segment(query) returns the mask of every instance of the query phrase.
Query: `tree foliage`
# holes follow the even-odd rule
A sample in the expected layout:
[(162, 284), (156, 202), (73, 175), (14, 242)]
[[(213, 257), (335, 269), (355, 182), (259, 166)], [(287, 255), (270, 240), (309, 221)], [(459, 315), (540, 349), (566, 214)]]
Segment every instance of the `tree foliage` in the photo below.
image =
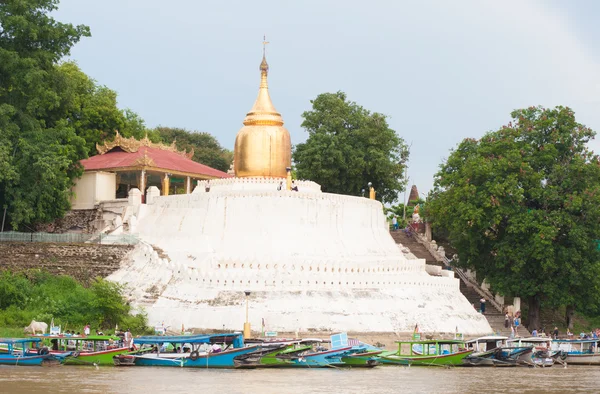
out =
[(61, 215), (69, 206), (69, 192), (73, 179), (82, 173), (77, 162), (85, 156), (84, 140), (77, 135), (66, 119), (53, 117), (52, 113), (61, 103), (60, 93), (55, 87), (57, 72), (55, 65), (81, 37), (89, 36), (89, 29), (85, 26), (75, 26), (55, 21), (48, 13), (56, 9), (57, 0), (8, 0), (0, 2), (0, 205), (7, 209), (13, 225), (48, 220)]
[(147, 130), (143, 120), (134, 112), (129, 109), (121, 110), (117, 104), (117, 93), (105, 86), (100, 85), (83, 72), (74, 62), (65, 62), (56, 66), (56, 78), (55, 87), (61, 98), (60, 105), (54, 110), (52, 115), (58, 119), (68, 119), (69, 124), (75, 131), (77, 135), (85, 139), (87, 152), (91, 156), (96, 154), (96, 144), (101, 143), (105, 140), (112, 140), (117, 130), (125, 137), (134, 137), (141, 140), (147, 133), (149, 138), (155, 142), (161, 140), (157, 132)]
[(143, 121), (134, 113), (117, 109), (116, 92), (98, 85), (71, 62), (58, 63), (82, 37), (90, 36), (89, 28), (83, 25), (75, 26), (55, 21), (50, 14), (57, 8), (58, 0), (7, 0), (0, 2), (0, 226), (6, 211), (8, 221), (14, 227), (39, 222), (47, 222), (63, 215), (70, 207), (70, 192), (75, 179), (82, 175), (80, 160), (95, 152), (95, 144), (113, 136), (117, 128), (126, 136), (143, 137), (145, 132)]
[(170, 144), (175, 141), (178, 149), (194, 150), (193, 160), (219, 170), (227, 172), (233, 160), (233, 152), (223, 148), (214, 136), (205, 132), (197, 132), (179, 128), (160, 127), (155, 130), (163, 141)]
[(564, 107), (549, 109), (531, 107), (512, 112), (512, 122), (495, 132), (488, 133), (479, 140), (465, 138), (452, 153), (435, 176), (435, 188), (427, 207), (427, 215), (435, 227), (440, 227), (448, 231), (450, 242), (459, 253), (460, 265), (476, 269), (478, 274), (487, 279), (495, 290), (502, 294), (526, 297), (529, 305), (529, 328), (539, 328), (539, 311), (541, 303), (551, 306), (578, 304), (598, 309), (600, 291), (597, 279), (600, 274), (600, 256), (596, 240), (600, 239), (600, 168), (598, 157), (587, 149), (587, 143), (596, 135), (592, 130), (576, 122), (573, 111)]
[(84, 287), (70, 276), (52, 275), (46, 272), (33, 270), (25, 273), (15, 273), (4, 271), (0, 273), (0, 327), (22, 327), (28, 324), (32, 319), (49, 322), (53, 318), (56, 325), (62, 325), (63, 329), (72, 329), (90, 323), (93, 327), (108, 328), (114, 328), (117, 323), (122, 327), (127, 326), (141, 333), (146, 330), (146, 316), (142, 314), (133, 315), (131, 306), (127, 303), (122, 294), (122, 289), (119, 285), (99, 278), (94, 280), (89, 287)]
[(360, 196), (362, 189), (366, 189), (369, 181), (377, 191), (377, 197), (380, 201), (391, 203), (397, 200), (398, 193), (404, 190), (403, 173), (408, 154), (408, 149), (403, 140), (389, 127), (385, 115), (370, 112), (354, 102), (348, 101), (345, 92), (320, 94), (312, 103), (312, 110), (302, 113), (303, 121), (302, 125), (309, 134), (307, 141), (296, 145), (293, 156), (298, 177), (302, 179), (309, 179), (321, 184), (323, 190), (327, 192)]

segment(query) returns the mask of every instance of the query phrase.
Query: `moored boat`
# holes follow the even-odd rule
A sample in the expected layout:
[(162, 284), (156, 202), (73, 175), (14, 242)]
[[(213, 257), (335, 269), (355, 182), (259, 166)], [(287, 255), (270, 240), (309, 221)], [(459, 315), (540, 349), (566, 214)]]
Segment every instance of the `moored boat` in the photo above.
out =
[(578, 365), (600, 365), (600, 352), (598, 348), (600, 339), (577, 339), (575, 340), (554, 340), (552, 344), (552, 350), (555, 352), (559, 352), (559, 359), (567, 364)]
[(305, 340), (300, 339), (296, 340), (271, 340), (267, 341), (251, 340), (250, 342), (256, 345), (260, 346), (260, 350), (235, 357), (234, 364), (236, 368), (279, 368), (283, 367), (294, 366), (293, 359), (300, 354), (308, 352), (312, 350), (312, 340)]
[(44, 343), (50, 343), (50, 353), (62, 363), (66, 365), (113, 365), (113, 357), (130, 351), (131, 350), (123, 345), (120, 337), (107, 335), (83, 336), (56, 335), (54, 336), (43, 336)]
[[(188, 336), (149, 336), (137, 338), (133, 341), (137, 345), (149, 347), (150, 351), (141, 351), (127, 354), (134, 357), (133, 365), (138, 366), (188, 367), (197, 368), (233, 368), (235, 357), (256, 351), (260, 346), (244, 346), (243, 337), (241, 333), (196, 335)], [(174, 347), (172, 352), (160, 351), (165, 348), (168, 343)], [(120, 363), (125, 360), (121, 357), (114, 364)]]
[(48, 349), (44, 347), (40, 347), (35, 353), (30, 351), (31, 348), (36, 347), (36, 349), (41, 342), (41, 338), (30, 337), (32, 338), (0, 338), (0, 346), (4, 347), (6, 351), (0, 354), (0, 364), (7, 365), (17, 365), (38, 366), (53, 361), (54, 357), (50, 353)]
[(519, 338), (521, 337), (507, 340), (507, 347), (502, 349), (510, 350), (511, 349), (527, 347), (531, 349), (531, 353), (521, 352), (517, 358), (520, 364), (535, 367), (549, 367), (553, 366), (557, 358), (560, 354), (551, 350), (552, 339), (548, 337), (531, 337)]
[(381, 353), (378, 361), (383, 365), (408, 365), (431, 366), (455, 366), (462, 365), (462, 360), (466, 357), (473, 353), (473, 350), (467, 350), (464, 341), (460, 340), (412, 340), (410, 341), (396, 341), (399, 347), (398, 351), (391, 351)]
[(498, 352), (495, 352), (495, 350), (505, 345), (508, 338), (507, 336), (489, 335), (466, 341), (465, 344), (467, 348), (473, 350), (473, 353), (463, 359), (463, 366), (475, 366), (479, 367), (488, 366), (510, 366), (511, 364), (508, 359), (497, 359)]

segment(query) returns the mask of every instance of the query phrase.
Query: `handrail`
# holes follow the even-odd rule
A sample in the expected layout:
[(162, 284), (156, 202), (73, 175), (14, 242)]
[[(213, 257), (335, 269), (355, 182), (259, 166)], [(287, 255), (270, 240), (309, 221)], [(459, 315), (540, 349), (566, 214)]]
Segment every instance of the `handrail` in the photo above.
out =
[(467, 276), (461, 268), (453, 266), (450, 261), (445, 255), (440, 253), (432, 248), (430, 243), (422, 239), (422, 236), (415, 231), (413, 227), (409, 225), (408, 227), (411, 234), (416, 240), (424, 246), (431, 255), (439, 261), (442, 261), (446, 267), (452, 268), (453, 271), (457, 273), (460, 278), (467, 286), (472, 288), (482, 297), (489, 301), (492, 306), (500, 312), (504, 311), (504, 306), (495, 300), (495, 298), (491, 292), (482, 288), (478, 283)]

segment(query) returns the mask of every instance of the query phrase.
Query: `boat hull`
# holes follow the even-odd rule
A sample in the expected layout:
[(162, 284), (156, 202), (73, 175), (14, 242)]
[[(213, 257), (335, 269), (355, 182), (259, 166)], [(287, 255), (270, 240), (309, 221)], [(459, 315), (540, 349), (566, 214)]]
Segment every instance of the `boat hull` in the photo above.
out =
[(426, 366), (456, 366), (463, 365), (463, 359), (473, 353), (472, 349), (465, 351), (449, 354), (425, 356), (416, 355), (410, 356), (403, 356), (392, 353), (384, 354), (377, 360), (384, 365), (403, 365)]
[(84, 352), (78, 354), (74, 353), (63, 358), (63, 365), (114, 365), (113, 357), (129, 352), (129, 348), (124, 347), (122, 348), (112, 349), (104, 351), (84, 353)]
[(242, 348), (229, 350), (217, 353), (200, 354), (196, 360), (192, 360), (187, 354), (180, 357), (162, 357), (156, 354), (148, 354), (135, 356), (135, 366), (149, 366), (172, 367), (203, 368), (234, 368), (234, 358), (254, 351), (259, 347), (256, 346)]
[(573, 354), (569, 353), (564, 359), (560, 358), (569, 365), (600, 365), (600, 354)]
[(379, 355), (384, 351), (371, 351), (373, 352), (357, 353), (345, 356), (341, 358), (344, 367), (354, 367), (371, 368), (379, 365)]
[(9, 365), (40, 366), (47, 360), (53, 359), (52, 356), (48, 354), (46, 355), (25, 356), (19, 357), (8, 354), (2, 354), (0, 357), (0, 365)]
[(305, 354), (296, 358), (292, 359), (290, 363), (285, 365), (288, 367), (304, 368), (337, 367), (345, 365), (341, 358), (352, 353), (352, 347), (347, 347), (338, 349), (314, 353)]

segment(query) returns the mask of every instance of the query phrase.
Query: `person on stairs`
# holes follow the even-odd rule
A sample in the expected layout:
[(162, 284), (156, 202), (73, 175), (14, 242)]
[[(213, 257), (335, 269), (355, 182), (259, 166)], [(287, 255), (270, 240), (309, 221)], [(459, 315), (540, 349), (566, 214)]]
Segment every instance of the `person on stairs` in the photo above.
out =
[(485, 314), (486, 301), (485, 298), (481, 298), (480, 301), (480, 309), (482, 314)]

